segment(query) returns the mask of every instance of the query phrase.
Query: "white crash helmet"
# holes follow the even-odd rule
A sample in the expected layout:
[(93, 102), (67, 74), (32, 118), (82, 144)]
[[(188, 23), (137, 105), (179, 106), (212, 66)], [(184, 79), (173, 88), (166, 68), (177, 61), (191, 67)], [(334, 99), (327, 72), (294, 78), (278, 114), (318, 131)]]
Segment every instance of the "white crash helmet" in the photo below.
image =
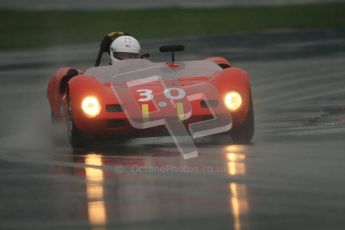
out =
[(117, 38), (113, 41), (110, 47), (110, 56), (112, 63), (113, 63), (120, 60), (129, 59), (136, 59), (140, 58), (140, 54), (141, 48), (139, 43), (134, 37), (126, 35)]

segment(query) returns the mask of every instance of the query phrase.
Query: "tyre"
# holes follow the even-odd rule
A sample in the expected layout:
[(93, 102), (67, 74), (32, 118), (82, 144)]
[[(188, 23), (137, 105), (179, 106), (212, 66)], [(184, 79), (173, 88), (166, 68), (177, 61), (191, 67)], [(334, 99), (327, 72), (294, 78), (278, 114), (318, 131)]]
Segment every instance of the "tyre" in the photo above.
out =
[(230, 130), (230, 134), (234, 143), (239, 144), (245, 144), (250, 143), (253, 137), (254, 133), (254, 119), (253, 102), (251, 93), (250, 92), (250, 97), (249, 108), (246, 119), (245, 120), (241, 125), (241, 126), (234, 128)]
[(88, 136), (82, 133), (76, 126), (73, 120), (71, 103), (70, 98), (68, 93), (67, 95), (67, 112), (66, 110), (67, 129), (68, 139), (71, 146), (75, 149), (82, 149), (89, 148), (93, 146), (93, 139)]

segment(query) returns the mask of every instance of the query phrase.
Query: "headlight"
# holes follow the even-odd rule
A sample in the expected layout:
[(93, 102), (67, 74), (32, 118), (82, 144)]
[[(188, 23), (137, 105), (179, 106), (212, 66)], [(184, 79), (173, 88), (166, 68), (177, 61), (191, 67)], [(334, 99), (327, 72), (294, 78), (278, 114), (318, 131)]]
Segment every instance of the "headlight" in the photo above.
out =
[(233, 91), (231, 91), (227, 93), (224, 98), (224, 101), (226, 108), (233, 112), (237, 110), (241, 107), (242, 103), (242, 99), (241, 95), (237, 92)]
[(85, 114), (87, 116), (91, 118), (95, 117), (100, 114), (101, 108), (100, 104), (97, 98), (93, 96), (88, 96), (83, 99), (81, 105), (82, 110)]

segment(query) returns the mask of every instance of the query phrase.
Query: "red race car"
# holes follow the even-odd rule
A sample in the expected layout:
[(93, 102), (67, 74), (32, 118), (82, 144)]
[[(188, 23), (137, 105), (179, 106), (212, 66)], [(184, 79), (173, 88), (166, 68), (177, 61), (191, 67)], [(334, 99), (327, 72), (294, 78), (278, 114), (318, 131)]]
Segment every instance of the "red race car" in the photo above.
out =
[(51, 111), (53, 123), (66, 123), (69, 141), (73, 148), (81, 148), (88, 147), (97, 139), (112, 138), (117, 141), (133, 137), (146, 136), (181, 135), (190, 135), (195, 138), (220, 133), (230, 135), (235, 143), (247, 143), (251, 141), (254, 131), (254, 121), (253, 104), (249, 80), (246, 72), (233, 66), (225, 58), (215, 57), (203, 60), (175, 62), (175, 52), (182, 51), (184, 46), (160, 46), (160, 52), (172, 52), (172, 61), (155, 63), (145, 59), (137, 59), (123, 60), (108, 66), (98, 66), (90, 68), (85, 71), (73, 68), (61, 68), (53, 76), (49, 82), (47, 93)]

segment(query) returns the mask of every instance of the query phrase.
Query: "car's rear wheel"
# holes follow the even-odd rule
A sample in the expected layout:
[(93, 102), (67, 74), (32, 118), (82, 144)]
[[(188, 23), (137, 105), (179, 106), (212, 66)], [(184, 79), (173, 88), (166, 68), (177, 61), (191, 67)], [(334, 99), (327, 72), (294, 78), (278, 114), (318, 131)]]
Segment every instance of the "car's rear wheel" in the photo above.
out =
[(69, 94), (67, 94), (67, 109), (66, 113), (67, 125), (67, 130), (69, 142), (74, 149), (79, 149), (88, 148), (92, 147), (93, 143), (92, 139), (86, 135), (81, 132), (76, 126), (73, 119), (72, 112), (71, 100), (70, 99)]
[(250, 94), (249, 110), (248, 111), (245, 121), (239, 126), (230, 130), (230, 134), (234, 143), (239, 144), (245, 144), (250, 143), (253, 137), (254, 133), (254, 115), (253, 106), (252, 95)]

